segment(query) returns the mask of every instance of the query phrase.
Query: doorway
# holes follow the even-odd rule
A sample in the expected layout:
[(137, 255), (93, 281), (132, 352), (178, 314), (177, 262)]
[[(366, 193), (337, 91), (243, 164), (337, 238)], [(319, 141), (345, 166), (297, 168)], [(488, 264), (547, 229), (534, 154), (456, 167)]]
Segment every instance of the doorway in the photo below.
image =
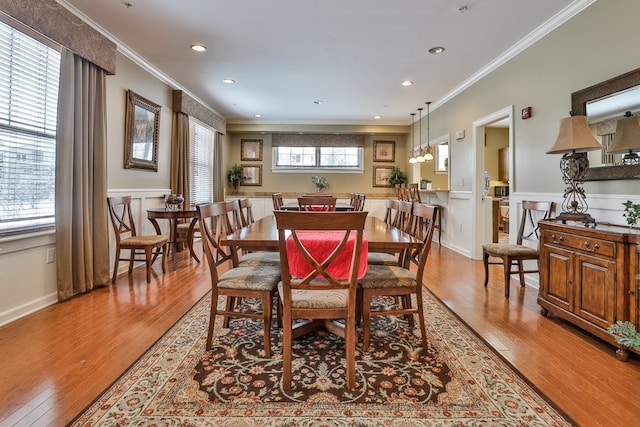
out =
[[(513, 106), (509, 106), (473, 122), (472, 127), (473, 136), (472, 141), (473, 187), (473, 194), (472, 213), (475, 220), (475, 232), (472, 238), (472, 258), (478, 260), (482, 259), (482, 245), (493, 241), (493, 213), (494, 209), (491, 179), (485, 180), (485, 172), (486, 168), (485, 157), (486, 132), (487, 128), (499, 126), (508, 129), (508, 164), (513, 166)], [(513, 167), (509, 167), (507, 184), (510, 191), (513, 186)]]

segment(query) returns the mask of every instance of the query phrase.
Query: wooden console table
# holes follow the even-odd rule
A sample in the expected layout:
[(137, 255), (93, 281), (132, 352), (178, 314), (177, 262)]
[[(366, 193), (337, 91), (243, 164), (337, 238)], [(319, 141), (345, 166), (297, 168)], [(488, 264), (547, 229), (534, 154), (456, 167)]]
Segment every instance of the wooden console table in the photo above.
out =
[(638, 328), (640, 320), (638, 312), (638, 283), (635, 278), (638, 273), (638, 259), (640, 251), (636, 243), (640, 241), (639, 229), (630, 230), (628, 227), (599, 225), (595, 228), (588, 228), (581, 225), (571, 225), (552, 220), (540, 221), (540, 286), (538, 303), (542, 308), (542, 315), (554, 314), (613, 344), (618, 348), (617, 355), (620, 360), (628, 360), (630, 350), (640, 354), (640, 351), (624, 348), (606, 331), (609, 326), (617, 321), (630, 321)]

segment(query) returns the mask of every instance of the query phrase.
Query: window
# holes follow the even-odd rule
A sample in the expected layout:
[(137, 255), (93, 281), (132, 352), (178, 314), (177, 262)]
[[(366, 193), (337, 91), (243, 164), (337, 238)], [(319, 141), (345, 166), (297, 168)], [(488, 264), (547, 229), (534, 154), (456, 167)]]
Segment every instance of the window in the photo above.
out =
[(0, 236), (53, 227), (55, 210), (55, 162), (57, 109), (60, 56), (59, 52), (0, 21), (0, 201)]
[(272, 138), (273, 156), (273, 170), (301, 170), (310, 171), (320, 169), (327, 170), (363, 171), (363, 157), (364, 135), (316, 134), (306, 134), (302, 135), (288, 134), (274, 134)]
[(191, 205), (204, 204), (213, 202), (213, 148), (215, 131), (195, 119), (189, 117), (190, 127), (189, 133), (190, 143), (190, 192), (189, 196)]
[(358, 147), (283, 147), (274, 147), (275, 168), (311, 168), (316, 169), (320, 168), (341, 169), (361, 169), (362, 149)]

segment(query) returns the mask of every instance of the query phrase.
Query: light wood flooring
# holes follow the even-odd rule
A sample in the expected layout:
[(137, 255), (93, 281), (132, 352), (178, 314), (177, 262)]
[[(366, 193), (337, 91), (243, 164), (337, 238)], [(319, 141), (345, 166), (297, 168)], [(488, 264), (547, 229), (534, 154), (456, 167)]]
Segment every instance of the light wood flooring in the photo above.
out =
[[(151, 284), (145, 282), (144, 268), (136, 269), (133, 276), (121, 275), (115, 284), (47, 308), (0, 328), (0, 425), (61, 426), (70, 421), (115, 380), (209, 290), (207, 267), (185, 258), (188, 252), (181, 252), (175, 269), (162, 276), (159, 264), (155, 264)], [(425, 278), (426, 285), (430, 289), (533, 384), (581, 426), (640, 426), (640, 358), (635, 354), (627, 364), (616, 360), (614, 347), (557, 318), (543, 318), (536, 303), (537, 290), (529, 287), (522, 288), (512, 280), (511, 299), (505, 300), (500, 266), (492, 266), (489, 288), (483, 288), (483, 269), (480, 261), (473, 261), (434, 243)]]

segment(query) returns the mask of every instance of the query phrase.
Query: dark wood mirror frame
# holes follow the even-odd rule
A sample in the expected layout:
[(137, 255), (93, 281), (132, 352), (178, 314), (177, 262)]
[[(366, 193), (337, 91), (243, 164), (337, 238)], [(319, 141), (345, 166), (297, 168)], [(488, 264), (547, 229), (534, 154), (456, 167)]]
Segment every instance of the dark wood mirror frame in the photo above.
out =
[[(586, 103), (635, 86), (640, 85), (640, 68), (629, 72), (581, 90), (571, 94), (571, 104), (572, 112), (576, 115), (586, 115)], [(636, 179), (640, 178), (640, 165), (627, 166), (623, 165), (616, 165), (612, 166), (601, 166), (588, 168), (586, 174), (585, 181)]]
[[(128, 169), (132, 168), (150, 170), (158, 172), (158, 140), (160, 113), (161, 106), (150, 101), (128, 89), (126, 96), (125, 133), (125, 156), (124, 167)], [(146, 146), (151, 144), (150, 148), (144, 148), (149, 153), (144, 157), (136, 157), (136, 151), (135, 146), (139, 144)]]

